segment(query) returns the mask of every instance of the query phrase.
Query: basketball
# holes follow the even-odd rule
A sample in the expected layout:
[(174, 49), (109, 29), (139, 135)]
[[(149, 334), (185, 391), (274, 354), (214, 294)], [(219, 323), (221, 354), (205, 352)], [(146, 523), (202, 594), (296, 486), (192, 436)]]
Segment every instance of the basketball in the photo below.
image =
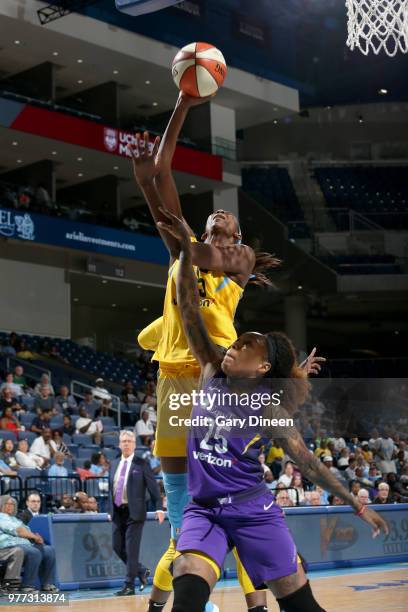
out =
[(185, 46), (178, 52), (173, 61), (172, 68), (172, 74), (175, 83), (180, 90), (193, 97), (205, 97), (215, 94), (224, 81), (227, 73), (226, 63), (223, 55), (217, 48), (210, 44), (201, 42), (197, 42)]

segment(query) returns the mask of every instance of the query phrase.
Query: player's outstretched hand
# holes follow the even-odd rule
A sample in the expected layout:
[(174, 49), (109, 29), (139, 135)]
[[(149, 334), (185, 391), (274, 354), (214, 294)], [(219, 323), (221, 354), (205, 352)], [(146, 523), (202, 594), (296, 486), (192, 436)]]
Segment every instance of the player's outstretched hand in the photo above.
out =
[(158, 135), (155, 139), (152, 147), (149, 146), (149, 132), (145, 131), (142, 138), (140, 133), (136, 133), (136, 141), (134, 146), (128, 145), (128, 150), (130, 151), (132, 158), (133, 170), (136, 182), (142, 187), (148, 183), (152, 182), (158, 171), (155, 161), (159, 147), (160, 142), (160, 138)]
[(160, 208), (161, 213), (169, 219), (169, 223), (160, 222), (156, 223), (159, 228), (166, 231), (176, 238), (182, 244), (190, 244), (190, 239), (191, 231), (185, 220), (178, 217), (162, 207)]
[(368, 523), (373, 529), (372, 537), (376, 538), (382, 530), (385, 534), (389, 534), (389, 529), (388, 525), (384, 519), (377, 512), (370, 508), (366, 506), (364, 511), (362, 515), (361, 514), (361, 519)]
[(180, 91), (178, 100), (178, 104), (179, 104), (188, 108), (194, 107), (205, 103), (209, 101), (216, 95), (214, 94), (204, 97), (197, 97), (191, 96), (184, 92)]
[(321, 370), (321, 364), (327, 361), (324, 357), (316, 356), (317, 349), (315, 346), (309, 355), (300, 365), (300, 367), (305, 368), (307, 375), (314, 374), (319, 374)]

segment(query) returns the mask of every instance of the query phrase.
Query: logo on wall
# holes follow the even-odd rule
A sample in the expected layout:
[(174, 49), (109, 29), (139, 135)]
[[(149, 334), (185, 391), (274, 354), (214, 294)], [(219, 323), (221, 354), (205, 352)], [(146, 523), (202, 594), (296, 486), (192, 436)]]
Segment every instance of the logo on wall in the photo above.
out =
[(105, 147), (108, 151), (112, 152), (116, 151), (118, 144), (118, 137), (117, 130), (110, 128), (104, 128), (104, 143)]
[(14, 237), (26, 240), (35, 240), (35, 225), (30, 215), (26, 213), (22, 216), (15, 214), (11, 211), (4, 210), (0, 210), (0, 234), (9, 237)]

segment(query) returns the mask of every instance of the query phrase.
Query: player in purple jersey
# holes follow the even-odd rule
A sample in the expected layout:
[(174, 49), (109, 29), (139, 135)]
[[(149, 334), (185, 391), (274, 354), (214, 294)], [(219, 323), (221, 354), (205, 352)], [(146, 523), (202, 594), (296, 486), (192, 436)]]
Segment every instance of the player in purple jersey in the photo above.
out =
[[(265, 335), (254, 332), (243, 333), (223, 355), (209, 337), (199, 310), (199, 296), (192, 266), (192, 253), (188, 230), (183, 221), (163, 210), (170, 222), (159, 224), (161, 229), (168, 232), (180, 242), (180, 265), (177, 281), (177, 298), (186, 335), (191, 349), (201, 366), (201, 388), (204, 393), (212, 391), (215, 402), (203, 394), (194, 411), (188, 452), (189, 470), (189, 485), (192, 500), (184, 512), (182, 529), (177, 546), (180, 555), (174, 562), (174, 597), (173, 612), (202, 612), (219, 575), (224, 559), (230, 547), (235, 546), (244, 567), (255, 586), (259, 588), (267, 584), (284, 612), (324, 612), (314, 597), (302, 566), (298, 561), (296, 546), (286, 525), (282, 511), (262, 481), (262, 474), (255, 462), (256, 445), (260, 437), (267, 433), (281, 444), (286, 453), (295, 461), (304, 476), (353, 507), (358, 515), (373, 528), (373, 537), (388, 530), (387, 524), (376, 512), (357, 501), (307, 448), (300, 434), (290, 424), (290, 415), (307, 397), (309, 385), (305, 371), (297, 365), (293, 345), (286, 335), (274, 332)], [(247, 428), (241, 438), (225, 434), (227, 424), (220, 419), (229, 417), (228, 427), (234, 427), (233, 419), (248, 417), (248, 408), (242, 400), (242, 389), (252, 397), (265, 391), (268, 379), (279, 391), (279, 402), (272, 398), (263, 411), (263, 418), (277, 419), (277, 427), (261, 424), (258, 434), (251, 438)], [(218, 392), (237, 392), (227, 410), (224, 401), (217, 401)]]

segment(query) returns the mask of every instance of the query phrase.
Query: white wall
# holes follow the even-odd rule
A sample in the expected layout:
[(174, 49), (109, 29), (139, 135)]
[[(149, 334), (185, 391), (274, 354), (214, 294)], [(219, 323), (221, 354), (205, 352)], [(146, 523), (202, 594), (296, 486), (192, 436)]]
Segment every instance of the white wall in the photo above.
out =
[(0, 298), (0, 329), (8, 331), (70, 338), (70, 333), (71, 310), (70, 305), (70, 285), (65, 282), (65, 271), (62, 269), (10, 260), (0, 259), (0, 275), (2, 287)]

